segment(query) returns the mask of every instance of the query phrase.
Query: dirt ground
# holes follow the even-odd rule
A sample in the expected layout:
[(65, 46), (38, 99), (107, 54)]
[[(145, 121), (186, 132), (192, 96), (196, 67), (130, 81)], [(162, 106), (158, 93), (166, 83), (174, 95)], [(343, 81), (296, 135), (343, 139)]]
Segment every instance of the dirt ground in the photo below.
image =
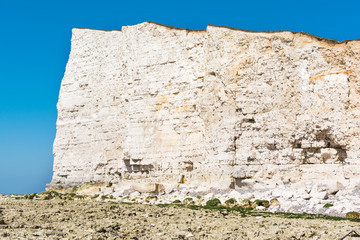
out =
[[(140, 239), (273, 239), (340, 239), (352, 230), (360, 232), (360, 223), (347, 221), (336, 221), (317, 219), (290, 219), (273, 216), (263, 217), (243, 216), (238, 212), (224, 212), (216, 210), (202, 209), (194, 210), (174, 205), (163, 207), (152, 205), (136, 204), (130, 205), (111, 202), (80, 200), (28, 200), (0, 199), (0, 239)], [(347, 237), (346, 240), (359, 238)]]

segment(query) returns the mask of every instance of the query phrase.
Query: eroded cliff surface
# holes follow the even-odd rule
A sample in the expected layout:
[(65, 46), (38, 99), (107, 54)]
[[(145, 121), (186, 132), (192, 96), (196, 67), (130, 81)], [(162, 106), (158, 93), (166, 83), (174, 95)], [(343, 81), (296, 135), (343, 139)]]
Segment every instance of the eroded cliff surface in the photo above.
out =
[(54, 145), (54, 173), (52, 182), (47, 188), (65, 188), (89, 182), (110, 183), (138, 188), (138, 184), (155, 183), (167, 189), (181, 186), (200, 190), (223, 189), (267, 189), (290, 185), (303, 185), (317, 183), (344, 185), (360, 180), (360, 41), (340, 42), (318, 38), (307, 34), (288, 32), (251, 32), (209, 25), (206, 30), (194, 31), (173, 28), (149, 22), (123, 27), (121, 31), (106, 31), (83, 29), (73, 29), (71, 53), (61, 87), (58, 105), (57, 133)]

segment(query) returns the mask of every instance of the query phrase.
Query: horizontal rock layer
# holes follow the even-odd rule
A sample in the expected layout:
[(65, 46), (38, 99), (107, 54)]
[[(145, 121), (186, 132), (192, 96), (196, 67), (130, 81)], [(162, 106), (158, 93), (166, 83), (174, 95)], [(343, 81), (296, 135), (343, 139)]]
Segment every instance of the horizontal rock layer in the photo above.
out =
[(339, 42), (319, 38), (308, 34), (288, 32), (251, 32), (209, 25), (206, 30), (195, 31), (173, 28), (149, 22), (138, 25), (123, 27), (121, 31), (107, 31), (84, 29), (73, 29), (71, 52), (61, 87), (58, 105), (57, 133), (54, 145), (54, 172), (52, 181), (48, 188), (66, 188), (89, 182), (111, 183), (120, 185), (154, 185), (156, 189), (171, 186), (182, 186), (203, 189), (266, 189), (287, 185), (316, 182), (337, 183), (346, 184), (360, 179), (360, 41)]

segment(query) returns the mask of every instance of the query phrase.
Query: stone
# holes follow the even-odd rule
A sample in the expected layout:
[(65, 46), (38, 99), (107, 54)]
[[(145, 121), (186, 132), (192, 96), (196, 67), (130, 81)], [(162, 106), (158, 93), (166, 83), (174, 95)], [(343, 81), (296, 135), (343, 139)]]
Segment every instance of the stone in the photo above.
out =
[(241, 200), (249, 200), (254, 198), (254, 194), (252, 193), (243, 193), (245, 194), (241, 194), (240, 199)]
[(195, 239), (193, 234), (190, 233), (186, 235), (185, 238), (186, 239), (190, 239), (188, 240)]
[(305, 200), (308, 200), (312, 198), (313, 197), (309, 194), (307, 193), (303, 193), (305, 194), (301, 195), (301, 198)]
[(280, 207), (281, 206), (271, 206), (266, 210), (273, 213), (274, 213), (279, 211)]
[(138, 197), (140, 197), (141, 193), (137, 191), (135, 191), (130, 194), (128, 195), (133, 198)]
[(328, 193), (326, 192), (311, 192), (311, 196), (316, 199), (323, 200), (327, 199), (328, 197)]
[[(297, 187), (291, 186), (317, 182), (324, 187), (329, 180), (352, 186), (351, 182), (360, 181), (360, 160), (360, 41), (339, 41), (320, 38), (309, 34), (286, 31), (276, 32), (252, 32), (211, 25), (204, 30), (195, 31), (170, 27), (151, 22), (130, 26), (125, 26), (119, 31), (107, 31), (87, 29), (73, 29), (70, 54), (59, 94), (57, 128), (53, 151), (54, 155), (53, 179), (46, 189), (67, 189), (87, 183), (95, 183), (129, 191), (128, 186), (139, 192), (170, 193), (171, 189), (162, 186), (176, 186), (184, 192), (203, 188), (203, 194), (234, 189), (240, 192), (269, 191), (280, 187), (286, 194), (276, 194), (273, 190), (273, 196), (290, 200)], [(323, 191), (335, 194), (336, 189)]]
[(207, 194), (203, 197), (204, 201), (208, 201), (209, 200), (214, 199), (215, 196), (214, 193), (210, 193), (208, 194)]
[(258, 205), (255, 204), (253, 205), (250, 200), (246, 199), (245, 199), (241, 201), (241, 206), (244, 207), (254, 207), (252, 206), (256, 207)]
[(270, 202), (270, 206), (275, 207), (276, 206), (280, 206), (280, 202), (276, 199), (271, 199)]
[(233, 198), (238, 202), (239, 202), (242, 196), (243, 195), (239, 192), (235, 190), (232, 191), (228, 194), (227, 199), (231, 199)]
[(177, 187), (177, 185), (171, 184), (163, 184), (165, 194), (169, 194), (173, 192), (174, 192)]
[(251, 203), (251, 207), (253, 208), (257, 208), (258, 206), (262, 206), (266, 208), (268, 208), (270, 205), (269, 201), (265, 200), (260, 200), (259, 199), (255, 200), (255, 201)]
[(272, 195), (274, 198), (278, 198), (282, 196), (283, 194), (283, 190), (278, 189), (274, 189), (272, 192)]
[(284, 191), (281, 196), (282, 198), (287, 199), (292, 199), (294, 195), (292, 191), (286, 190), (288, 191)]
[(360, 213), (358, 212), (350, 212), (346, 213), (346, 218), (352, 218), (359, 219), (360, 217)]
[(257, 205), (256, 210), (260, 210), (261, 211), (266, 210), (266, 207), (262, 206), (258, 206)]
[(164, 191), (166, 189), (162, 186), (164, 185), (153, 183), (136, 183), (132, 184), (132, 189), (141, 193), (159, 193)]

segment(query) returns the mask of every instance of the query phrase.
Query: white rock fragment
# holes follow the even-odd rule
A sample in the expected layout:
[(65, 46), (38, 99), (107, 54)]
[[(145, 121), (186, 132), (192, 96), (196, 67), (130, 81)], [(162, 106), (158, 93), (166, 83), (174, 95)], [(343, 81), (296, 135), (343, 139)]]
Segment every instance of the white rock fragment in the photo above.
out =
[(194, 235), (191, 233), (190, 233), (186, 235), (185, 238), (186, 239), (194, 239)]
[(242, 197), (242, 194), (239, 192), (235, 190), (231, 191), (228, 195), (228, 199), (234, 198), (238, 203)]

